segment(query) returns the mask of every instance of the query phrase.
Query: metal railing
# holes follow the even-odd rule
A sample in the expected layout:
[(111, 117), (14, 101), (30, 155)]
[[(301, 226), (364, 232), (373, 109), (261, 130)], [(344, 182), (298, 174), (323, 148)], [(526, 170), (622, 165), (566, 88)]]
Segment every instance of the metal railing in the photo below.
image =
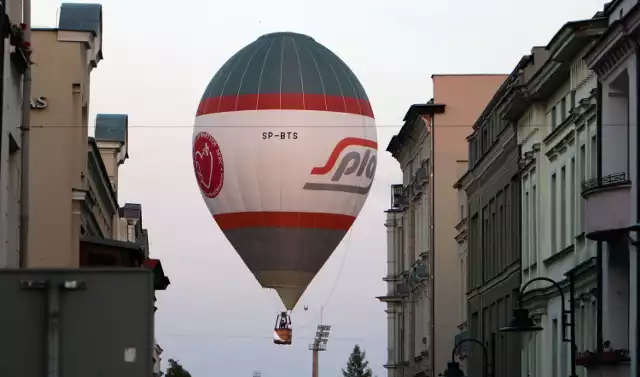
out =
[(605, 188), (609, 188), (629, 184), (630, 182), (624, 172), (621, 172), (612, 174), (606, 176), (593, 178), (582, 182), (581, 186), (582, 192), (581, 191), (582, 196), (594, 191)]

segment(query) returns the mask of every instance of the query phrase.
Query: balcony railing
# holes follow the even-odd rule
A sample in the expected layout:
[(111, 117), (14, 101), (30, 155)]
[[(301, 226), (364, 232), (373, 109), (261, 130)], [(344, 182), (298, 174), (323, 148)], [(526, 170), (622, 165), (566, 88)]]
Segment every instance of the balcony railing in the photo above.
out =
[(625, 172), (611, 174), (603, 177), (592, 178), (581, 183), (582, 192), (581, 193), (583, 197), (587, 196), (588, 194), (598, 190), (616, 187), (630, 184)]
[(393, 184), (395, 185), (391, 185), (391, 208), (393, 209), (397, 209), (404, 205), (403, 190), (403, 185), (401, 184)]

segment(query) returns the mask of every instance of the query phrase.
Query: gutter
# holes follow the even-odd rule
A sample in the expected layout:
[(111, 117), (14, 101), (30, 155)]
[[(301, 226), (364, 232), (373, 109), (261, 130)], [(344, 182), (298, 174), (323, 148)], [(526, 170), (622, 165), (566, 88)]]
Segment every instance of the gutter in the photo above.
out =
[[(4, 135), (4, 124), (3, 120), (4, 98), (4, 86), (5, 80), (4, 76), (5, 66), (5, 48), (6, 42), (5, 33), (5, 29), (11, 26), (4, 24), (8, 21), (8, 17), (6, 14), (6, 9), (5, 4), (6, 0), (0, 2), (0, 32), (2, 35), (0, 46), (0, 115), (0, 154), (4, 143), (3, 139)], [(1, 169), (2, 164), (0, 164), (0, 173)]]
[[(597, 241), (597, 248), (596, 265), (597, 275), (596, 304), (597, 316), (596, 332), (597, 344), (597, 353), (601, 356), (604, 350), (603, 347), (603, 291), (603, 248), (602, 241)], [(596, 161), (597, 163), (597, 177), (602, 177), (602, 155), (602, 107), (603, 91), (602, 84), (598, 79), (597, 88), (596, 131), (596, 147), (598, 152)]]
[[(19, 267), (23, 268), (27, 267), (27, 255), (29, 248), (29, 216), (30, 206), (29, 202), (30, 170), (30, 137), (31, 89), (32, 71), (29, 65), (23, 75), (23, 83), (21, 135), (21, 146), (20, 197), (20, 223), (19, 246)], [(23, 22), (26, 26), (24, 33), (24, 41), (31, 43), (31, 0), (23, 0)]]
[[(636, 103), (633, 104), (636, 108), (636, 180), (635, 184), (636, 188), (636, 221), (640, 223), (640, 190), (638, 187), (638, 177), (640, 177), (640, 164), (638, 164), (637, 150), (640, 143), (640, 132), (638, 132), (638, 125), (640, 125), (640, 113), (638, 110), (638, 98), (640, 98), (640, 75), (638, 75), (640, 67), (640, 59), (636, 48)], [(640, 278), (638, 275), (640, 272), (640, 254), (636, 247), (636, 353), (635, 361), (636, 375), (638, 372), (638, 366), (640, 363), (640, 331), (638, 331), (638, 301), (640, 298)], [(633, 361), (631, 367), (633, 370)]]

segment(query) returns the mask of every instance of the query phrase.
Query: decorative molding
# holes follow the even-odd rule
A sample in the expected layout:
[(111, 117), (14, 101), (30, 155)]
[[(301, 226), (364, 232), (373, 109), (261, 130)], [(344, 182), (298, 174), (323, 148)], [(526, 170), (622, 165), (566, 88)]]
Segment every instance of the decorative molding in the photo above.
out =
[(593, 69), (601, 80), (606, 78), (613, 72), (629, 57), (634, 53), (635, 47), (629, 36), (623, 36), (620, 40), (615, 43), (599, 60), (594, 66)]

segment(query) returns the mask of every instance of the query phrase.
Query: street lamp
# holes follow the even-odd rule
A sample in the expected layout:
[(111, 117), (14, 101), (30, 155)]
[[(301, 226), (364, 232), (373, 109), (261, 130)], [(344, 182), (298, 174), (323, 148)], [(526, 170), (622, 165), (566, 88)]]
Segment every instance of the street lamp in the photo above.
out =
[[(575, 300), (574, 283), (572, 273), (567, 273), (569, 280), (569, 309), (566, 308), (565, 296), (563, 290), (557, 282), (547, 277), (537, 277), (530, 280), (525, 283), (520, 290), (516, 308), (513, 311), (514, 317), (507, 327), (500, 329), (500, 332), (516, 332), (520, 333), (540, 331), (544, 329), (540, 326), (535, 324), (529, 314), (529, 310), (524, 308), (522, 304), (525, 289), (534, 282), (539, 281), (544, 281), (549, 283), (557, 290), (561, 297), (562, 325), (562, 341), (570, 343), (571, 377), (577, 377), (576, 370), (576, 347), (574, 343), (575, 337), (575, 314), (573, 305)], [(570, 338), (566, 338), (566, 329), (568, 326), (570, 330)]]
[[(492, 352), (492, 361), (489, 365), (489, 353), (485, 345), (480, 341), (476, 339), (472, 338), (465, 338), (456, 343), (452, 351), (452, 355), (451, 360), (447, 365), (447, 369), (442, 376), (445, 377), (465, 377), (463, 372), (460, 368), (459, 363), (455, 361), (455, 355), (458, 348), (463, 344), (467, 342), (471, 342), (477, 344), (482, 348), (483, 354), (483, 377), (495, 377), (495, 352)], [(488, 374), (489, 366), (491, 365), (492, 374)], [(496, 342), (492, 342), (494, 346)]]

